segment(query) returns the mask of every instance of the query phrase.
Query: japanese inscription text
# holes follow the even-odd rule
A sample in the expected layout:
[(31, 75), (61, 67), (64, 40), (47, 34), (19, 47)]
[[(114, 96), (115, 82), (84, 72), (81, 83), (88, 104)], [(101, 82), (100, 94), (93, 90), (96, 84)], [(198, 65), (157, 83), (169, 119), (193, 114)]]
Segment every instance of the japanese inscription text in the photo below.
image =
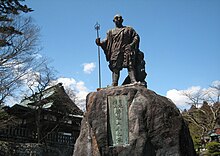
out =
[(108, 96), (108, 100), (109, 118), (109, 144), (113, 146), (123, 145), (128, 144), (128, 115), (127, 96), (125, 95), (121, 95), (119, 96)]

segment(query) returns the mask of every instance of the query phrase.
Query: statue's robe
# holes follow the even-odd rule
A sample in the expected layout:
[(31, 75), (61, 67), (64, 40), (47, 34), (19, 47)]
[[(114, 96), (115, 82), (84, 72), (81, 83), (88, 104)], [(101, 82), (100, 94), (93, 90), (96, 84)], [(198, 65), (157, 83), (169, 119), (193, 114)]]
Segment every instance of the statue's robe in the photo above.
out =
[(135, 60), (135, 56), (137, 49), (138, 51), (140, 39), (139, 36), (132, 27), (128, 27), (124, 26), (121, 28), (115, 28), (108, 31), (106, 39), (102, 41), (102, 46), (101, 46), (105, 53), (107, 61), (109, 62), (109, 67), (112, 71), (115, 69), (120, 70), (123, 68), (127, 68), (130, 66), (134, 66)]

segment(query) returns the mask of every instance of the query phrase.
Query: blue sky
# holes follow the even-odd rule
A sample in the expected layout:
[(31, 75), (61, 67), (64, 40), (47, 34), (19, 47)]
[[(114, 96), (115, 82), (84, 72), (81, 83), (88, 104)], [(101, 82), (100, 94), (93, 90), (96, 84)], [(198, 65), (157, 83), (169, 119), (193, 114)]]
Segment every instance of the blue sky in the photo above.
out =
[[(141, 39), (140, 48), (145, 54), (146, 68), (148, 75), (146, 79), (148, 83), (148, 88), (162, 95), (166, 96), (167, 92), (174, 89), (179, 90), (184, 90), (193, 86), (199, 86), (206, 89), (213, 81), (220, 80), (220, 71), (219, 73), (220, 62), (220, 0), (132, 0), (128, 1), (122, 0), (92, 0), (94, 1), (84, 0), (26, 0), (25, 3), (35, 11), (30, 14), (35, 20), (35, 22), (41, 29), (41, 42), (40, 44), (43, 48), (41, 54), (50, 58), (53, 60), (52, 64), (58, 72), (58, 77), (74, 79), (75, 83), (80, 81), (86, 91), (95, 91), (98, 86), (98, 64), (97, 47), (95, 44), (96, 32), (94, 28), (95, 23), (99, 22), (101, 26), (100, 35), (103, 40), (106, 36), (107, 30), (115, 27), (112, 21), (114, 14), (121, 14), (124, 19), (124, 25), (132, 26), (137, 32)], [(103, 87), (111, 84), (111, 74), (103, 52), (101, 50), (101, 62), (102, 84)], [(82, 68), (88, 63), (97, 65), (90, 73), (85, 73)], [(121, 83), (127, 74), (126, 69), (123, 69), (120, 81)]]

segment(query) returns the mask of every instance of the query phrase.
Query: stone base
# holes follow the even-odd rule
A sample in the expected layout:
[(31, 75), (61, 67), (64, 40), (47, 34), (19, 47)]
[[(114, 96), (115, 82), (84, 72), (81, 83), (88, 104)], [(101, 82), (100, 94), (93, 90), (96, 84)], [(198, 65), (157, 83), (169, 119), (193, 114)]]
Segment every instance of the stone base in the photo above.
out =
[[(82, 123), (80, 135), (75, 144), (74, 156), (145, 156), (143, 155), (152, 156), (194, 156), (195, 154), (192, 140), (188, 128), (183, 119), (179, 111), (173, 102), (167, 98), (159, 95), (142, 85), (136, 84), (132, 85), (128, 85), (119, 87), (111, 87), (102, 89), (97, 92), (90, 93), (87, 97), (87, 108)], [(109, 123), (108, 96), (127, 96), (128, 114), (128, 144), (117, 146), (113, 146), (109, 143), (111, 142), (109, 135), (110, 128)]]

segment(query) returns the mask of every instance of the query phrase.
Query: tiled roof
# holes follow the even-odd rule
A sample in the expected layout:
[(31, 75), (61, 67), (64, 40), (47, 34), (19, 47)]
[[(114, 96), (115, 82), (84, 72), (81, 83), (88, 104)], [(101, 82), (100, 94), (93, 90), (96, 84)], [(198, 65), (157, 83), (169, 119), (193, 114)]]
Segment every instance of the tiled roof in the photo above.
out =
[[(47, 89), (40, 93), (35, 94), (21, 101), (21, 102), (19, 105), (30, 108), (35, 109), (39, 107), (43, 108), (41, 109), (46, 109), (55, 110), (59, 112), (77, 115), (82, 115), (83, 113), (70, 98), (66, 93), (61, 83), (58, 84)], [(40, 104), (39, 102), (40, 100)]]

